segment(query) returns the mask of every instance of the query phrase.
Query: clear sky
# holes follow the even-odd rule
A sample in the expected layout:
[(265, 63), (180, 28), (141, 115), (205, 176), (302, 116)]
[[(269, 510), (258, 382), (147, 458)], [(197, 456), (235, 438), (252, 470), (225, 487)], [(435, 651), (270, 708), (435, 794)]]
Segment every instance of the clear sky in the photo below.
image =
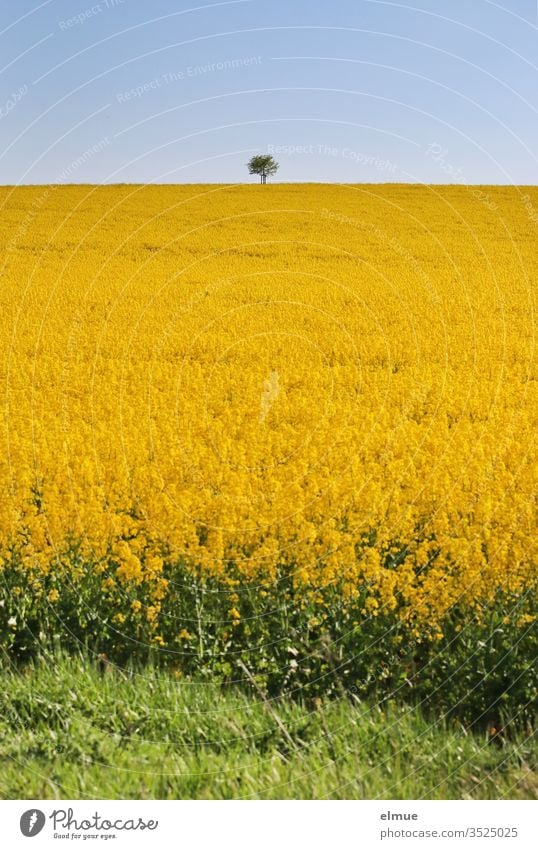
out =
[(249, 182), (245, 162), (255, 152), (272, 152), (280, 163), (278, 181), (538, 183), (538, 0), (410, 0), (409, 4), (393, 0), (233, 0), (218, 3), (185, 0), (2, 0), (0, 11), (0, 183), (86, 182)]

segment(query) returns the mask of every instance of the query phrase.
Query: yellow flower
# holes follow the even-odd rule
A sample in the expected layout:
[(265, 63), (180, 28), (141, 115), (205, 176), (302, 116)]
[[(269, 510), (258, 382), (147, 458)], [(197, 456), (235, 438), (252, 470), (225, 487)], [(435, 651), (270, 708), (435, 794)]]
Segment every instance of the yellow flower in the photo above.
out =
[[(229, 618), (237, 625), (245, 588), (272, 610), (275, 601), (315, 613), (322, 624), (329, 595), (428, 639), (438, 639), (455, 604), (477, 619), (494, 603), (514, 626), (525, 629), (532, 621), (508, 613), (537, 580), (538, 542), (535, 531), (537, 374), (529, 325), (528, 278), (536, 262), (528, 215), (516, 188), (487, 188), (504, 213), (498, 218), (465, 187), (378, 187), (361, 196), (340, 186), (273, 186), (280, 216), (262, 210), (248, 186), (219, 192), (212, 220), (194, 198), (206, 188), (174, 187), (174, 203), (188, 211), (188, 227), (163, 213), (148, 223), (152, 239), (139, 229), (148, 211), (169, 209), (169, 187), (148, 186), (125, 204), (122, 187), (97, 188), (88, 207), (83, 187), (63, 186), (32, 221), (27, 217), (41, 190), (26, 186), (4, 191), (0, 243), (18, 247), (8, 252), (2, 275), (1, 363), (17, 364), (3, 371), (3, 417), (11, 425), (0, 432), (0, 564), (16, 599), (32, 588), (35, 610), (46, 609), (42, 575), (53, 574), (56, 590), (47, 593), (50, 604), (64, 598), (63, 588), (92, 584), (95, 609), (132, 590), (145, 600), (151, 631), (169, 610), (168, 628), (186, 576), (229, 597)], [(80, 239), (93, 219), (101, 222), (90, 245)], [(142, 602), (134, 600), (130, 610), (139, 615), (132, 636), (141, 628)], [(430, 233), (442, 234), (449, 249), (443, 255)], [(21, 279), (32, 283), (21, 302)], [(160, 285), (182, 268), (173, 286)], [(457, 282), (452, 259), (457, 254)]]
[(160, 610), (160, 605), (149, 605), (146, 611), (146, 617), (149, 623), (153, 623), (157, 620)]

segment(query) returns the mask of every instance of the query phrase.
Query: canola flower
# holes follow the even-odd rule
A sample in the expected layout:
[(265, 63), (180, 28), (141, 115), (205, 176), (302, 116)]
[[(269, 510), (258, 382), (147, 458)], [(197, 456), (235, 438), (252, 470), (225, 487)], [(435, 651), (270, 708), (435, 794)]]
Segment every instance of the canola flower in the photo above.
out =
[(536, 226), (528, 207), (538, 208), (538, 191), (487, 187), (488, 205), (465, 187), (387, 186), (196, 186), (33, 187), (1, 190), (2, 309), (1, 334), (0, 567), (8, 603), (2, 640), (13, 646), (15, 627), (26, 618), (38, 630), (67, 599), (79, 602), (68, 627), (89, 634), (103, 623), (129, 645), (143, 634), (158, 646), (189, 646), (202, 619), (196, 608), (182, 621), (177, 612), (188, 586), (222, 588), (220, 636), (226, 642), (242, 627), (244, 592), (252, 587), (259, 604), (308, 607), (309, 622), (321, 623), (330, 598), (356, 610), (356, 624), (383, 616), (414, 634), (442, 638), (444, 623), (455, 609), (477, 616), (492, 605), (508, 608), (537, 584), (536, 516), (538, 385), (535, 332)]

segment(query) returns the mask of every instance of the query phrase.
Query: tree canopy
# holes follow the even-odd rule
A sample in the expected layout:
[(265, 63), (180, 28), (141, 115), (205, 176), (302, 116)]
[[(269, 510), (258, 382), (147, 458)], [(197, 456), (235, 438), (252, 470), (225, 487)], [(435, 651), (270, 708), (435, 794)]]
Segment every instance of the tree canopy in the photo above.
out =
[(247, 164), (250, 174), (260, 175), (260, 182), (265, 185), (267, 176), (272, 176), (277, 172), (279, 165), (270, 154), (264, 155), (256, 155), (251, 158)]

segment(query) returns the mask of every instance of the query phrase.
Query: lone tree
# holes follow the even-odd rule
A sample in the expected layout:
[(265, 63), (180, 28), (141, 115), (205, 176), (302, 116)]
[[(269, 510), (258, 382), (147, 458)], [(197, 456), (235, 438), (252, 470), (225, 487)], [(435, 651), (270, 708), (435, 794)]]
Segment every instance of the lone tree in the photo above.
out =
[(260, 184), (266, 184), (267, 176), (272, 176), (277, 172), (279, 165), (271, 155), (254, 155), (247, 164), (250, 174), (255, 174), (260, 175)]

